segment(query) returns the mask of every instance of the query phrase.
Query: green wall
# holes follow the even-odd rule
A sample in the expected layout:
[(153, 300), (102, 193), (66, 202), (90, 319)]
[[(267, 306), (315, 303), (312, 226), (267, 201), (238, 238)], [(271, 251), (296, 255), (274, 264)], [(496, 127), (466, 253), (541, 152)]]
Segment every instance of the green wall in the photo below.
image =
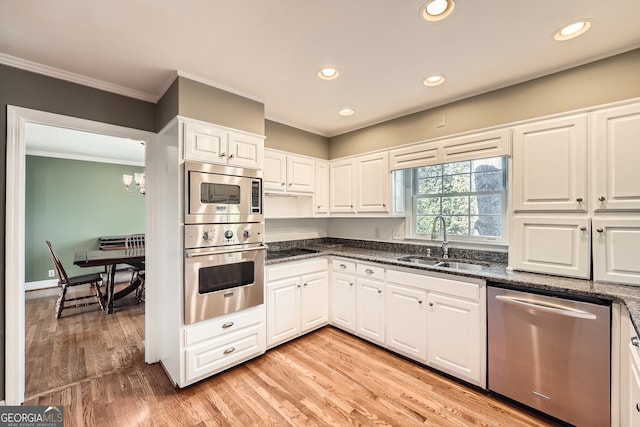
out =
[(107, 235), (121, 235), (145, 232), (145, 197), (136, 191), (127, 192), (122, 183), (122, 175), (143, 172), (142, 167), (33, 156), (26, 156), (25, 278), (27, 283), (49, 279), (47, 273), (53, 266), (44, 240), (50, 240), (69, 275), (77, 275), (102, 270), (101, 268), (91, 269), (74, 266), (73, 260), (75, 251), (97, 249), (97, 237)]

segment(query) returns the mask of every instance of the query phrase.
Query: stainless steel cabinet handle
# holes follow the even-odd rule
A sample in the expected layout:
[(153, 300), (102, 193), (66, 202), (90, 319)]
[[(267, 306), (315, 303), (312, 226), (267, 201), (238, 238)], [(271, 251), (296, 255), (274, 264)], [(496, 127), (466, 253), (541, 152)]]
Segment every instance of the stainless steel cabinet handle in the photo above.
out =
[(603, 196), (602, 196), (597, 199), (601, 202), (603, 202), (607, 199)]
[(588, 229), (584, 226), (583, 226), (581, 227), (580, 228), (581, 231), (585, 231)]
[(630, 339), (632, 345), (636, 346), (637, 348), (639, 345), (639, 340), (637, 336), (635, 336)]
[(604, 229), (603, 228), (599, 228), (595, 230), (599, 233), (603, 233), (604, 231)]
[(583, 198), (578, 198), (575, 200), (579, 203), (582, 203), (583, 202)]
[(370, 275), (374, 273), (373, 270), (369, 269), (367, 269), (366, 268), (365, 273)]
[(509, 304), (537, 310), (552, 313), (569, 317), (594, 320), (598, 317), (594, 314), (586, 311), (546, 303), (526, 301), (514, 297), (501, 295), (497, 295), (496, 300)]
[(222, 327), (224, 329), (231, 327), (234, 325), (234, 322), (227, 322), (223, 324)]
[(345, 269), (347, 268), (345, 264), (339, 264), (339, 266), (341, 269)]
[(223, 353), (224, 355), (229, 354), (235, 351), (235, 348), (234, 347), (230, 347), (230, 348), (225, 349)]

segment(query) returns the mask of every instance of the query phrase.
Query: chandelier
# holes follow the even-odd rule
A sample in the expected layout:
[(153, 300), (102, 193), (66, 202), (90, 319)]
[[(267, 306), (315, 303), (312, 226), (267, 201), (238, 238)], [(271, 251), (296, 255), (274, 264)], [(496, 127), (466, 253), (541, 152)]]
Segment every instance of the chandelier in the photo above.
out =
[(144, 195), (146, 192), (145, 180), (145, 176), (146, 170), (141, 173), (136, 173), (133, 175), (123, 174), (122, 179), (124, 185), (127, 191), (127, 192), (131, 192), (131, 185), (134, 180), (137, 188), (140, 193)]

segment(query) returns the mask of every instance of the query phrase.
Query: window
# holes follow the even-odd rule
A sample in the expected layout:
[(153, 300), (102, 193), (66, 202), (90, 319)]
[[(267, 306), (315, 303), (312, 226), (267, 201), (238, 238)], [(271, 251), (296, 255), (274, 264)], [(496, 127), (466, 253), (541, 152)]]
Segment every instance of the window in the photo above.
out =
[[(507, 157), (492, 158), (421, 167), (412, 170), (412, 235), (416, 238), (430, 238), (437, 215), (442, 215), (446, 221), (448, 240), (478, 241), (506, 243), (507, 213)], [(437, 222), (435, 230), (441, 232), (441, 225)]]

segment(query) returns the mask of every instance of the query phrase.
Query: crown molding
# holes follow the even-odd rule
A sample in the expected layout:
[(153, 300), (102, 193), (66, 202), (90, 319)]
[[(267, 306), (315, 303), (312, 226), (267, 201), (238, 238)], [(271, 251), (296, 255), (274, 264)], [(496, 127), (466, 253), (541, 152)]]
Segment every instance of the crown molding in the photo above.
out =
[(96, 79), (27, 60), (2, 53), (0, 53), (0, 63), (5, 65), (66, 81), (124, 96), (149, 102), (156, 103), (159, 99), (158, 95), (152, 94)]

